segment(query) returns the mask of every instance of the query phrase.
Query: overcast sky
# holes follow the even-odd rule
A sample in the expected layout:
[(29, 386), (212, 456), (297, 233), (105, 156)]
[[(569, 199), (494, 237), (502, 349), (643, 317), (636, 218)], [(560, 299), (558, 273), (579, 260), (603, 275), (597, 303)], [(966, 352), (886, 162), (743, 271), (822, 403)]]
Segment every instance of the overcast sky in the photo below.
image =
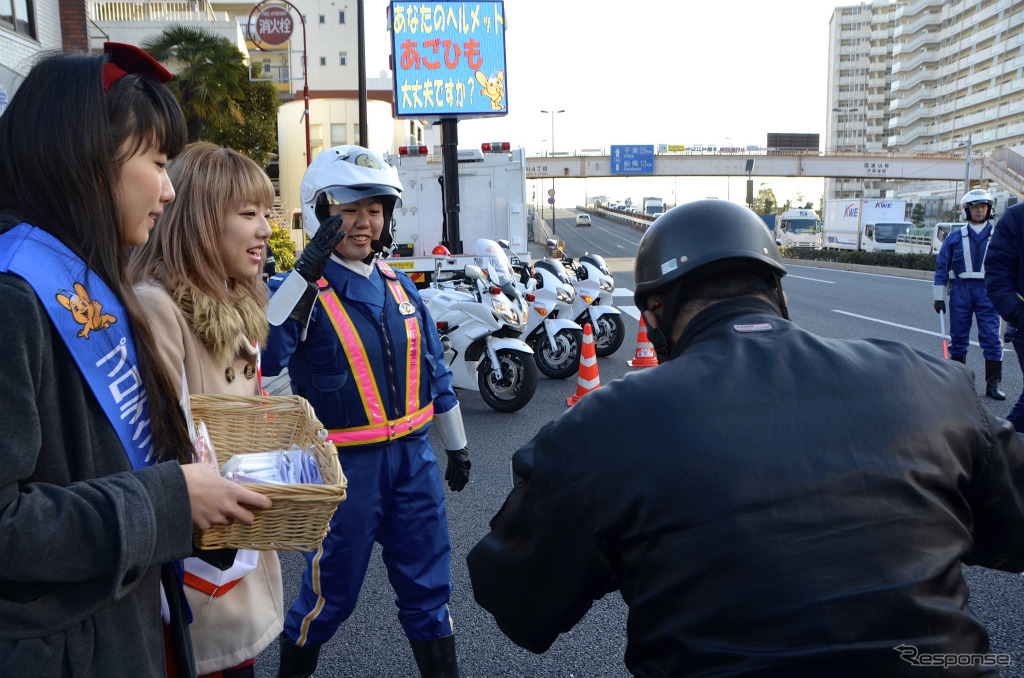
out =
[[(768, 132), (819, 133), (825, 142), (828, 22), (837, 3), (832, 0), (638, 0), (613, 2), (574, 0), (505, 0), (508, 116), (459, 122), (459, 146), (474, 146), (483, 141), (506, 140), (534, 155), (551, 150), (551, 117), (540, 110), (566, 110), (555, 117), (555, 151), (607, 148), (613, 144), (714, 144), (718, 146), (764, 145)], [(674, 190), (678, 202), (713, 195), (742, 202), (746, 177), (737, 177), (728, 182), (725, 178), (668, 180), (626, 179), (565, 182), (565, 198), (581, 201), (583, 193), (617, 193), (611, 199), (649, 195), (659, 189), (670, 202)], [(366, 0), (369, 74), (387, 68), (386, 0)], [(823, 185), (822, 180), (768, 180), (782, 201), (799, 191), (817, 204)]]

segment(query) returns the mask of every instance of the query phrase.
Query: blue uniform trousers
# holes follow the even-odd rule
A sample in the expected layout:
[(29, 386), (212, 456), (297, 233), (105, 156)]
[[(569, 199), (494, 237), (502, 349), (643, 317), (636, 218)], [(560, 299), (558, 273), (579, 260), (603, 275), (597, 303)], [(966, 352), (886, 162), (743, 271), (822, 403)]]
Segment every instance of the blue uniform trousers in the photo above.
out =
[(382, 448), (347, 451), (339, 447), (339, 460), (349, 483), (346, 500), (340, 503), (320, 550), (306, 554), (308, 565), (302, 579), (301, 592), (285, 619), (285, 635), (298, 645), (323, 645), (354, 610), (375, 540), (383, 546), (382, 556), (396, 597), (399, 618), (410, 642), (452, 635), (453, 629), (448, 607), (451, 592), (450, 573), (450, 546), (443, 490), (436, 460), (426, 435), (414, 435), (394, 441)]
[(949, 295), (950, 346), (949, 353), (951, 357), (965, 357), (968, 351), (972, 317), (977, 317), (978, 340), (986, 360), (1002, 361), (1002, 349), (999, 338), (999, 316), (988, 296), (983, 279), (975, 279), (962, 280), (958, 279), (953, 281)]

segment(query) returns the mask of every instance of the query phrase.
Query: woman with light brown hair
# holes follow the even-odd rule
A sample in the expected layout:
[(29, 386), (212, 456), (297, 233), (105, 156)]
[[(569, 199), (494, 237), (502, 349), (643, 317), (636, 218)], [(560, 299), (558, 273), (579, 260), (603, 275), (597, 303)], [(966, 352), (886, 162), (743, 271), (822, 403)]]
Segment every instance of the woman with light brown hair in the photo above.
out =
[[(260, 395), (259, 348), (266, 342), (267, 326), (264, 309), (269, 295), (261, 277), (270, 232), (268, 218), (275, 194), (269, 178), (255, 162), (235, 151), (204, 142), (189, 144), (167, 169), (178, 195), (165, 209), (147, 243), (133, 252), (127, 270), (153, 327), (159, 356), (180, 389), (183, 368), (189, 393)], [(197, 667), (201, 675), (216, 673), (227, 678), (253, 677), (254, 658), (281, 632), (283, 619), (281, 571), (275, 552), (216, 550), (185, 560), (185, 589), (195, 617), (191, 628)]]

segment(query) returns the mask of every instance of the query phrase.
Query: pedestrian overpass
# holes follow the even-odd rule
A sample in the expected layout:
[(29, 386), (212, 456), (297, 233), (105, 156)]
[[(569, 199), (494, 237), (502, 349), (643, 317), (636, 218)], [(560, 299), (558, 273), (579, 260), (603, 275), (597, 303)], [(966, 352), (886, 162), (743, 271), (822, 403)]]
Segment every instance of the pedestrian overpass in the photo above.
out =
[[(965, 155), (946, 154), (772, 152), (746, 153), (663, 153), (654, 155), (653, 172), (644, 174), (612, 173), (611, 156), (595, 154), (535, 156), (526, 158), (526, 175), (528, 179), (554, 178), (727, 176), (867, 179), (897, 181), (962, 181), (967, 171), (967, 159)], [(987, 180), (1001, 184), (1020, 199), (1024, 199), (1024, 157), (1008, 149), (998, 149), (989, 155), (972, 157), (969, 170), (971, 182)], [(747, 169), (750, 159), (754, 162), (749, 174)]]

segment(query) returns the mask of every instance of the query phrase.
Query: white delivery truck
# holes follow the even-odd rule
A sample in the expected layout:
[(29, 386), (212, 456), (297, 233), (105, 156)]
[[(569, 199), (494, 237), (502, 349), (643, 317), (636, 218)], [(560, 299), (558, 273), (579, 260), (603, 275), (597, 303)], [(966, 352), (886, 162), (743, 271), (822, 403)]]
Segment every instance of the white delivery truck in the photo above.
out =
[(911, 228), (906, 235), (897, 236), (896, 253), (924, 254), (938, 254), (945, 237), (953, 230), (957, 230), (966, 224), (960, 223), (938, 223), (933, 226)]
[(905, 220), (906, 201), (895, 199), (850, 199), (829, 201), (825, 203), (822, 239), (822, 246), (828, 248), (869, 251), (884, 250), (895, 250), (898, 235), (907, 234), (914, 224)]
[(656, 218), (658, 216), (664, 211), (663, 200), (659, 197), (643, 197), (643, 214)]
[(781, 247), (791, 247), (820, 249), (822, 245), (822, 223), (818, 216), (813, 210), (801, 208), (788, 210), (782, 214), (776, 222), (775, 232), (777, 244)]
[[(463, 246), (472, 249), (478, 238), (507, 239), (515, 252), (524, 252), (528, 249), (524, 149), (511, 149), (508, 143), (484, 143), (480, 149), (458, 149), (459, 184), (459, 233)], [(428, 256), (443, 239), (444, 207), (441, 178), (443, 174), (441, 155), (429, 155), (426, 146), (401, 147), (399, 155), (388, 158), (397, 168), (403, 186), (402, 205), (394, 211), (396, 254), (399, 258)]]

